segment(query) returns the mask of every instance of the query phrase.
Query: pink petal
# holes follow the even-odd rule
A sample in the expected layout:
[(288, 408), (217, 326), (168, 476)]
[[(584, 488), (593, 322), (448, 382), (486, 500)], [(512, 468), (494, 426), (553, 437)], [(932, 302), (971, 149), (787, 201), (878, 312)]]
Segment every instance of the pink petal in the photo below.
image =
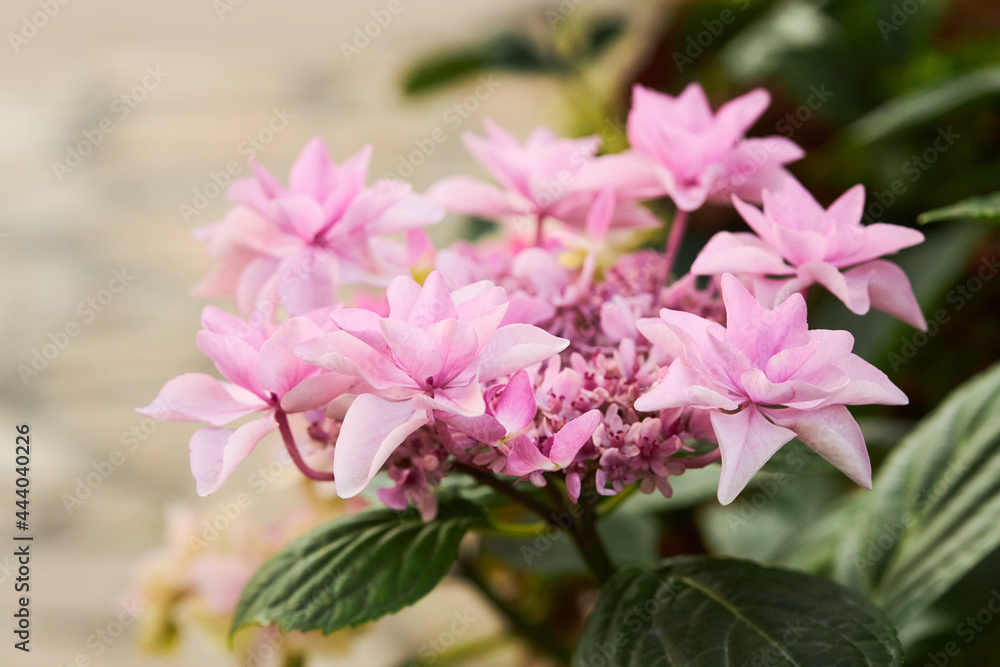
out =
[(854, 264), (897, 252), (902, 249), (920, 244), (926, 239), (920, 231), (901, 226), (883, 223), (875, 223), (861, 228), (863, 246), (858, 250), (843, 258), (837, 265), (842, 266)]
[(452, 385), (439, 390), (435, 390), (432, 396), (425, 394), (417, 394), (413, 396), (414, 406), (423, 409), (441, 411), (451, 414), (467, 417), (474, 417), (484, 414), (486, 407), (480, 384), (477, 380), (474, 379), (466, 385)]
[(306, 361), (331, 371), (363, 379), (373, 387), (380, 390), (401, 386), (416, 387), (411, 377), (388, 358), (343, 330), (325, 335), (321, 338), (301, 344), (295, 348), (296, 354)]
[(711, 422), (720, 446), (722, 458), (722, 469), (717, 498), (723, 506), (731, 503), (768, 459), (796, 435), (793, 431), (773, 424), (765, 418), (754, 404), (748, 404), (737, 413), (731, 414), (715, 411), (710, 412)]
[(221, 374), (229, 381), (262, 397), (264, 397), (256, 379), (256, 368), (259, 352), (241, 338), (216, 334), (209, 331), (203, 330), (198, 332), (196, 339), (197, 347), (212, 360)]
[(389, 308), (389, 318), (408, 320), (413, 309), (421, 293), (421, 287), (410, 276), (399, 276), (391, 281), (386, 290), (386, 295)]
[(609, 230), (616, 205), (616, 198), (613, 190), (604, 187), (598, 194), (592, 203), (586, 218), (586, 229), (588, 237), (593, 240), (602, 241)]
[(432, 201), (452, 212), (467, 215), (474, 215), (490, 219), (529, 213), (526, 201), (519, 201), (506, 192), (468, 176), (449, 176), (435, 183), (427, 192), (426, 196)]
[(290, 189), (294, 192), (308, 197), (317, 202), (322, 202), (326, 196), (334, 177), (335, 169), (329, 156), (329, 152), (323, 139), (316, 137), (308, 142), (293, 165), (290, 173), (289, 182)]
[(437, 347), (435, 338), (423, 329), (403, 320), (386, 319), (378, 321), (386, 342), (398, 361), (417, 383), (425, 382), (442, 371), (444, 361)]
[(718, 148), (725, 148), (740, 139), (757, 120), (770, 103), (770, 95), (766, 90), (758, 88), (747, 93), (724, 104), (717, 110), (712, 134), (717, 135)]
[(480, 337), (473, 324), (454, 319), (447, 319), (432, 325), (426, 329), (426, 333), (434, 345), (435, 350), (443, 361), (439, 377), (435, 377), (435, 383), (439, 385), (445, 385), (467, 370), (479, 352), (480, 346)]
[(876, 260), (848, 270), (844, 275), (852, 293), (865, 293), (872, 306), (923, 331), (927, 331), (927, 324), (905, 272), (895, 264), (884, 260)]
[(724, 389), (720, 384), (696, 372), (679, 358), (671, 363), (665, 376), (648, 392), (637, 399), (634, 405), (635, 409), (644, 412), (654, 412), (666, 409), (690, 406), (698, 407), (719, 408), (730, 410), (736, 409), (739, 404), (721, 393)]
[(246, 390), (201, 373), (187, 373), (168, 381), (151, 404), (136, 411), (154, 419), (174, 421), (206, 422), (216, 426), (223, 425), (253, 412), (266, 409), (267, 405), (261, 398)]
[(259, 385), (264, 391), (273, 393), (280, 398), (300, 382), (318, 371), (317, 367), (304, 361), (294, 353), (295, 347), (302, 343), (319, 338), (324, 335), (324, 330), (306, 318), (294, 318), (287, 321), (262, 345), (258, 359), (256, 374)]
[(904, 405), (908, 404), (908, 399), (902, 391), (892, 383), (884, 373), (866, 361), (851, 353), (846, 358), (839, 362), (838, 366), (850, 377), (851, 383), (830, 399), (829, 403), (841, 403), (847, 405), (878, 404), (891, 405)]
[(466, 417), (458, 415), (447, 415), (439, 418), (450, 427), (473, 438), (478, 442), (489, 444), (496, 443), (507, 435), (507, 429), (492, 415), (484, 414), (473, 417)]
[(727, 273), (746, 273), (772, 275), (786, 275), (794, 272), (793, 268), (786, 264), (778, 251), (757, 236), (747, 233), (739, 233), (719, 232), (712, 237), (699, 254), (692, 265), (691, 272), (697, 275), (709, 275)]
[(601, 411), (594, 409), (568, 422), (555, 434), (553, 444), (548, 456), (554, 464), (560, 467), (566, 467), (572, 463), (580, 449), (590, 440), (601, 421)]
[(343, 395), (359, 393), (368, 386), (361, 383), (361, 388), (358, 387), (359, 381), (356, 377), (333, 373), (322, 373), (306, 378), (298, 383), (282, 396), (280, 406), (286, 413), (298, 413), (324, 406), (333, 400)]
[(296, 236), (306, 241), (311, 241), (316, 234), (324, 227), (325, 222), (323, 210), (317, 201), (304, 195), (290, 195), (274, 201), (274, 214), (273, 218), (276, 224), (285, 232)]
[(479, 379), (484, 382), (500, 377), (510, 375), (519, 370), (527, 368), (560, 352), (569, 345), (569, 341), (555, 336), (535, 326), (523, 324), (512, 324), (496, 329), (480, 355)]
[(410, 323), (422, 328), (427, 327), (436, 322), (449, 318), (457, 318), (458, 314), (451, 297), (451, 293), (442, 274), (436, 270), (429, 274), (424, 283), (417, 299), (407, 317)]
[(557, 466), (542, 454), (533, 441), (522, 434), (511, 443), (511, 450), (507, 457), (506, 470), (508, 475), (519, 477), (527, 475), (538, 470), (549, 471), (557, 470)]
[(792, 430), (801, 441), (843, 472), (856, 483), (865, 488), (871, 489), (871, 464), (861, 430), (850, 412), (843, 405), (832, 405), (820, 409), (804, 411), (791, 409), (766, 410), (766, 414), (779, 426)]
[(537, 412), (537, 405), (531, 380), (525, 371), (517, 371), (506, 386), (497, 403), (494, 413), (497, 419), (504, 427), (507, 434), (517, 434), (533, 422)]
[(208, 428), (201, 429), (194, 434), (190, 442), (191, 469), (197, 485), (197, 493), (204, 497), (216, 491), (234, 471), (240, 462), (248, 456), (263, 438), (279, 427), (272, 417), (269, 416), (249, 422), (234, 431), (230, 429)]
[(343, 498), (353, 497), (363, 490), (396, 448), (412, 433), (428, 422), (428, 414), (422, 410), (415, 410), (411, 401), (389, 401), (370, 394), (362, 394), (355, 399), (345, 416), (335, 448), (334, 461), (337, 494)]

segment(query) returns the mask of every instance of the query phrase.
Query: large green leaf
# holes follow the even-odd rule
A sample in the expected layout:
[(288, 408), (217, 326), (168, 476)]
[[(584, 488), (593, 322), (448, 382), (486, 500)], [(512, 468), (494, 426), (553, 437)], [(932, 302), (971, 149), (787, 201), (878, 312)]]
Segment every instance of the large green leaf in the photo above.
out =
[(966, 219), (988, 219), (994, 221), (1000, 221), (1000, 191), (987, 195), (969, 198), (944, 207), (925, 212), (918, 217), (918, 223), (923, 224), (943, 220)]
[(874, 491), (859, 497), (836, 561), (836, 576), (839, 581), (867, 593), (880, 604), (897, 627), (911, 622), (1000, 544), (1000, 363), (955, 390), (937, 410), (904, 439), (883, 466), (873, 483)]
[(248, 624), (276, 625), (285, 630), (319, 630), (326, 634), (342, 628), (374, 620), (414, 603), (430, 592), (447, 573), (457, 558), (460, 542), (468, 529), (484, 519), (477, 505), (456, 498), (442, 502), (436, 519), (425, 524), (415, 511), (378, 510), (330, 522), (297, 539), (258, 570), (244, 589), (232, 626), (233, 632)]
[(620, 571), (605, 584), (572, 663), (577, 667), (602, 664), (611, 667), (723, 667), (764, 664), (776, 667), (850, 665), (883, 667), (901, 665), (902, 650), (893, 629), (879, 609), (860, 595), (827, 580), (795, 572), (763, 567), (747, 561), (688, 556), (663, 561), (654, 572), (630, 568)]

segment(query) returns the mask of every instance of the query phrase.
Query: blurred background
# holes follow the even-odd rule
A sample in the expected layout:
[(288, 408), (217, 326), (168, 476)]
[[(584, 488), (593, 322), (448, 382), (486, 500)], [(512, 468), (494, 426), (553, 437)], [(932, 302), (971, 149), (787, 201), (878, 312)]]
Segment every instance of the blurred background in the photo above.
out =
[[(266, 472), (274, 450), (257, 452), (216, 497), (198, 498), (188, 468), (187, 443), (194, 426), (145, 420), (133, 410), (150, 402), (164, 381), (185, 371), (213, 371), (193, 344), (202, 305), (187, 292), (211, 267), (191, 229), (218, 219), (228, 209), (223, 186), (236, 175), (246, 177), (251, 152), (281, 179), (309, 137), (323, 136), (337, 162), (373, 142), (372, 178), (403, 177), (421, 191), (443, 175), (464, 172), (482, 175), (458, 139), (490, 116), (522, 138), (539, 123), (568, 135), (601, 134), (607, 151), (623, 150), (630, 87), (637, 82), (675, 95), (690, 81), (701, 81), (714, 105), (759, 85), (771, 91), (773, 104), (750, 134), (788, 136), (808, 152), (791, 170), (826, 204), (856, 182), (868, 187), (867, 220), (913, 225), (920, 213), (1000, 189), (1000, 5), (993, 0), (537, 1), (364, 0), (330, 3), (301, 0), (183, 0), (145, 5), (114, 0), (4, 0), (0, 15), (6, 45), (0, 48), (0, 271), (4, 376), (0, 421), (8, 433), (10, 454), (0, 465), (0, 496), (9, 497), (13, 525), (13, 424), (29, 423), (32, 436), (32, 653), (25, 656), (3, 643), (0, 663), (18, 665), (235, 665), (218, 636), (207, 630), (134, 622), (137, 562), (164, 544), (169, 507), (185, 506), (198, 517), (216, 517), (243, 492), (255, 501), (242, 513), (266, 522), (303, 493), (280, 465), (272, 483)], [(832, 299), (814, 298), (811, 326), (854, 331), (858, 353), (884, 370), (912, 398), (909, 407), (860, 413), (876, 461), (949, 391), (1000, 357), (1000, 283), (983, 276), (1000, 247), (995, 225), (961, 217), (927, 226), (928, 243), (899, 255), (929, 320), (944, 312), (926, 337), (876, 312), (858, 319)], [(843, 481), (824, 472), (806, 478), (808, 489), (782, 488), (786, 503), (770, 503), (760, 531), (734, 532), (700, 485), (645, 509), (657, 522), (640, 537), (663, 555), (703, 550), (768, 559), (780, 537), (814, 521)], [(314, 664), (391, 665), (437, 653), (458, 623), (466, 640), (489, 642), (503, 627), (469, 589), (452, 581), (419, 605), (385, 620)], [(938, 604), (942, 627), (983, 602), (968, 593), (1000, 585), (996, 553)], [(685, 246), (687, 263), (714, 231), (742, 228), (733, 210), (719, 206), (697, 213)], [(1000, 665), (1000, 629), (992, 628), (950, 664)], [(0, 613), (13, 611), (14, 557), (0, 548)], [(516, 644), (487, 659), (458, 658), (446, 664), (534, 664)], [(437, 241), (488, 231), (484, 222), (454, 219), (434, 231)], [(138, 645), (164, 648), (179, 630), (184, 635), (171, 656), (138, 653)], [(929, 648), (942, 638), (929, 631), (919, 635)], [(914, 643), (917, 660), (931, 649)]]

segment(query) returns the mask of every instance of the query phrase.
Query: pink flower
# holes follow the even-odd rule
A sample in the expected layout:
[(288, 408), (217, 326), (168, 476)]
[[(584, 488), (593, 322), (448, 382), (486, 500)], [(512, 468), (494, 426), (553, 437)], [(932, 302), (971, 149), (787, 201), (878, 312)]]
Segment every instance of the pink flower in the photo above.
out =
[(692, 82), (677, 98), (636, 85), (633, 89), (632, 107), (628, 117), (627, 132), (632, 149), (625, 153), (607, 157), (599, 170), (595, 169), (588, 177), (604, 181), (606, 187), (617, 187), (626, 196), (646, 198), (668, 194), (682, 211), (698, 210), (707, 200), (727, 201), (730, 193), (736, 192), (747, 199), (758, 200), (762, 187), (780, 182), (787, 174), (781, 166), (804, 157), (802, 149), (788, 139), (776, 136), (746, 139), (744, 134), (753, 125), (770, 102), (769, 94), (761, 88), (724, 104), (714, 115), (701, 85)]
[(363, 309), (336, 310), (330, 318), (341, 329), (298, 347), (299, 356), (326, 369), (359, 379), (369, 387), (354, 400), (347, 412), (336, 445), (334, 468), (338, 494), (344, 498), (359, 494), (403, 440), (439, 413), (443, 416), (475, 417), (486, 413), (481, 383), (507, 376), (541, 361), (564, 349), (569, 342), (528, 324), (499, 326), (507, 307), (505, 290), (485, 281), (451, 292), (440, 272), (431, 272), (422, 287), (408, 277), (398, 277), (388, 286), (389, 316), (384, 318)]
[(196, 236), (207, 244), (210, 256), (222, 265), (194, 289), (201, 297), (235, 294), (239, 311), (247, 316), (255, 310), (274, 310), (279, 302), (292, 316), (335, 303), (338, 284), (364, 283), (381, 284), (407, 270), (411, 258), (407, 249), (386, 239), (383, 235), (407, 231), (413, 252), (421, 252), (424, 246), (419, 228), (442, 220), (444, 210), (411, 191), (410, 186), (400, 181), (380, 180), (371, 187), (365, 185), (371, 150), (368, 146), (339, 166), (331, 162), (324, 142), (316, 137), (308, 143), (293, 166), (287, 189), (262, 167), (252, 161), (255, 177), (236, 181), (228, 189), (229, 198), (239, 205), (221, 221), (196, 231)]
[(600, 423), (600, 412), (595, 409), (567, 422), (553, 437), (544, 437), (534, 426), (538, 408), (531, 380), (526, 371), (517, 371), (506, 385), (498, 385), (488, 390), (488, 398), (500, 393), (494, 405), (488, 399), (486, 411), (482, 416), (467, 418), (458, 417), (445, 420), (449, 425), (480, 442), (498, 447), (505, 458), (505, 470), (508, 475), (522, 477), (538, 472), (559, 470), (573, 463), (579, 451), (591, 437)]
[[(197, 345), (215, 364), (225, 381), (200, 373), (186, 373), (167, 382), (153, 402), (137, 412), (160, 420), (206, 422), (213, 426), (197, 430), (190, 442), (191, 466), (199, 495), (204, 496), (215, 492), (263, 438), (278, 428), (274, 412), (280, 408), (289, 409), (281, 402), (296, 389), (308, 393), (325, 395), (327, 400), (349, 389), (354, 379), (330, 374), (319, 375), (319, 369), (294, 356), (293, 350), (299, 344), (323, 335), (324, 330), (306, 317), (290, 319), (271, 333), (271, 326), (253, 328), (237, 318), (212, 307), (205, 307), (202, 317), (203, 329), (197, 336)], [(265, 415), (236, 429), (216, 428), (259, 411)]]
[[(923, 242), (924, 234), (909, 228), (883, 223), (861, 226), (864, 203), (864, 189), (860, 184), (849, 190), (825, 210), (796, 179), (789, 177), (777, 191), (765, 190), (763, 212), (734, 196), (733, 201), (739, 213), (757, 234), (720, 232), (709, 241), (692, 266), (692, 274), (707, 275), (729, 272), (753, 275), (755, 296), (766, 305), (775, 304), (815, 283), (823, 285), (855, 313), (864, 314), (872, 307), (882, 310), (920, 329), (926, 329), (926, 323), (905, 273), (895, 264), (877, 258)], [(765, 276), (791, 276), (771, 281)]]
[[(596, 157), (601, 138), (559, 139), (547, 128), (536, 129), (523, 145), (492, 121), (484, 122), (487, 138), (482, 138), (469, 133), (463, 134), (463, 139), (469, 151), (485, 166), (501, 185), (500, 189), (467, 176), (452, 176), (441, 180), (428, 191), (428, 197), (454, 212), (488, 218), (529, 218), (532, 226), (550, 218), (580, 229), (585, 229), (588, 215), (599, 193), (607, 188), (599, 183), (585, 185), (583, 176), (604, 159)], [(610, 226), (615, 228), (654, 227), (660, 224), (658, 219), (632, 199), (611, 190), (606, 196), (611, 198)]]
[(686, 406), (708, 411), (721, 452), (722, 468), (718, 497), (724, 505), (732, 501), (767, 460), (784, 444), (796, 437), (865, 488), (871, 488), (871, 468), (862, 433), (845, 405), (870, 404), (906, 404), (906, 396), (880, 371), (852, 353), (853, 337), (846, 331), (808, 330), (804, 297), (794, 294), (772, 311), (760, 305), (734, 276), (727, 274), (720, 280), (727, 314), (727, 327), (688, 313), (663, 309), (660, 319), (640, 320), (639, 329), (649, 340), (675, 358), (658, 384), (634, 403), (637, 410), (650, 411)]

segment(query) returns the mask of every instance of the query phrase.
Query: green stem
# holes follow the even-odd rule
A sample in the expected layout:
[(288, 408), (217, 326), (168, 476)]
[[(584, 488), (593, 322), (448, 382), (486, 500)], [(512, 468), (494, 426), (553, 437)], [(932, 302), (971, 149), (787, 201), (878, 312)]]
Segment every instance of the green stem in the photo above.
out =
[(458, 573), (470, 583), (494, 608), (504, 619), (511, 629), (529, 643), (561, 664), (569, 664), (571, 657), (571, 652), (565, 647), (553, 641), (550, 628), (544, 625), (536, 624), (524, 617), (520, 611), (511, 606), (496, 593), (473, 564), (465, 560), (459, 560)]
[(290, 654), (285, 656), (282, 663), (282, 667), (305, 667), (307, 663), (306, 658), (304, 654)]
[(531, 510), (547, 522), (553, 525), (559, 525), (554, 523), (551, 508), (533, 497), (521, 491), (510, 484), (499, 479), (492, 474), (455, 460), (452, 465), (455, 470), (468, 474), (480, 482), (507, 496)]
[(592, 479), (586, 479), (575, 511), (570, 510), (568, 498), (557, 485), (556, 480), (550, 477), (546, 488), (549, 494), (572, 520), (568, 532), (579, 553), (601, 586), (615, 573), (615, 568), (597, 531), (597, 513), (591, 499), (597, 494)]
[(597, 519), (602, 519), (610, 515), (628, 500), (635, 492), (639, 490), (640, 484), (636, 483), (626, 487), (619, 493), (613, 496), (596, 506)]

